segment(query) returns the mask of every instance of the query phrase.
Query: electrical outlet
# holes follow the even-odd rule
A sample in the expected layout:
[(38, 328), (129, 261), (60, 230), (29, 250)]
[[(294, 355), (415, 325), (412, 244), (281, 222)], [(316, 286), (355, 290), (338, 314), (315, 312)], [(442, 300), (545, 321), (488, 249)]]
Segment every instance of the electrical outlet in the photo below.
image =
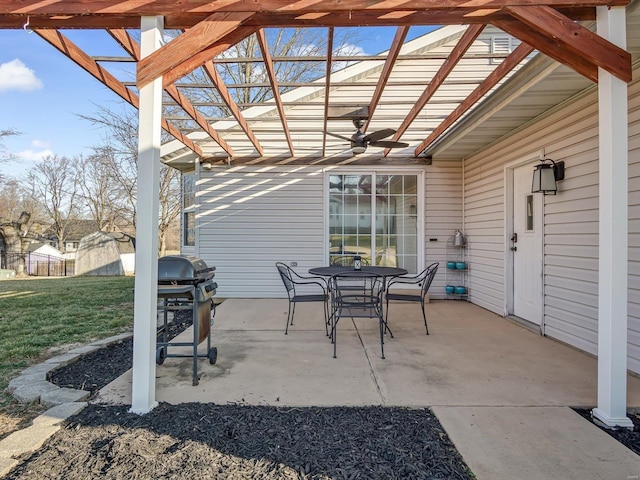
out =
[(297, 267), (298, 265), (299, 264), (295, 261), (291, 261), (293, 262), (290, 262), (290, 266), (293, 267)]

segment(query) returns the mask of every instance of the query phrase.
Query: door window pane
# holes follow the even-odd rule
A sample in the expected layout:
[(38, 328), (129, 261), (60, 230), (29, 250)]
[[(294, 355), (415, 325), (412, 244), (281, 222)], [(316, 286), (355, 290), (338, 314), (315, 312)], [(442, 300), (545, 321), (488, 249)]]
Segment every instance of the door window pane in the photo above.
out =
[(533, 195), (527, 195), (525, 204), (526, 212), (525, 216), (526, 220), (526, 231), (534, 231), (534, 213), (533, 209), (534, 209)]

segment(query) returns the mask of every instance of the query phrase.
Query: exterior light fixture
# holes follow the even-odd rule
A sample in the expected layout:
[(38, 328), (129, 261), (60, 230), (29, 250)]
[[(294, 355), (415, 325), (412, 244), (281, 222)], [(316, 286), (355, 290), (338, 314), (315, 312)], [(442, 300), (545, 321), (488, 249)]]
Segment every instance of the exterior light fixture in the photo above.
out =
[(542, 193), (545, 195), (556, 195), (557, 189), (557, 184), (556, 182), (564, 179), (564, 161), (555, 162), (554, 160), (546, 158), (542, 158), (540, 163), (535, 166), (534, 168), (531, 193)]

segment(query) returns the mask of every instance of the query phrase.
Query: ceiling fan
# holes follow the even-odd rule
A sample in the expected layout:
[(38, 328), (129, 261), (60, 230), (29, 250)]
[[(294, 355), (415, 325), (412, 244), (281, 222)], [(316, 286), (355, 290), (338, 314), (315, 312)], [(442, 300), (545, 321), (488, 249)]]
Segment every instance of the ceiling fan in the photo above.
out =
[(329, 135), (349, 142), (353, 153), (357, 155), (358, 154), (364, 153), (369, 145), (376, 147), (389, 148), (404, 148), (409, 146), (409, 144), (402, 142), (383, 140), (382, 139), (392, 135), (397, 131), (390, 129), (382, 129), (365, 135), (361, 130), (365, 122), (363, 119), (353, 119), (353, 123), (357, 130), (350, 138), (337, 134), (326, 132)]

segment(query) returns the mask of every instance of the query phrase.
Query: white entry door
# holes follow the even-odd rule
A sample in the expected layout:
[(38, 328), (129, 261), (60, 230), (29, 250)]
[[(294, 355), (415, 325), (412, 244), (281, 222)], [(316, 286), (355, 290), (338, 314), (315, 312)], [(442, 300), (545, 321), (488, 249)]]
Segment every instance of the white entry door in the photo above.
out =
[(543, 238), (542, 234), (543, 220), (543, 194), (531, 194), (531, 185), (533, 170), (533, 163), (525, 166), (519, 167), (514, 170), (513, 206), (513, 230), (510, 245), (513, 261), (513, 315), (538, 325), (542, 322), (542, 265)]

